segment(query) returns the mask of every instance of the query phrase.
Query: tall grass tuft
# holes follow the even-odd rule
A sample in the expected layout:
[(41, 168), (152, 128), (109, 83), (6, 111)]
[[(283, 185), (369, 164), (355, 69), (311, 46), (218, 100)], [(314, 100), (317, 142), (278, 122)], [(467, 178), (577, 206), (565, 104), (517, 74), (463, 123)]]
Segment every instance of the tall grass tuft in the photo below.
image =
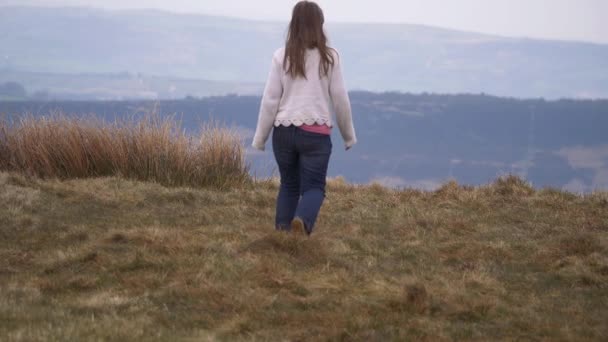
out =
[(186, 134), (173, 116), (161, 118), (157, 113), (147, 114), (140, 118), (117, 119), (112, 123), (108, 123), (94, 116), (80, 118), (67, 116), (61, 113), (54, 113), (46, 117), (23, 116), (14, 123), (10, 123), (5, 119), (0, 120), (0, 169), (20, 172), (32, 176), (65, 179), (116, 175), (138, 180), (153, 181), (169, 186), (215, 187), (222, 188), (241, 185), (249, 181), (248, 168), (244, 156), (244, 148), (237, 133), (214, 122), (203, 124), (200, 135), (196, 137)]

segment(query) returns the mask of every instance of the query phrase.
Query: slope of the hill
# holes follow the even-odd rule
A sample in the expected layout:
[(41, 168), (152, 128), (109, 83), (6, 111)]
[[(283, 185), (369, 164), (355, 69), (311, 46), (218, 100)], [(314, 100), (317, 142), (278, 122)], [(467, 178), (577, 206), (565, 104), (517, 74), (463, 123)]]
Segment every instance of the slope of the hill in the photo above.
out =
[(158, 340), (297, 340), (320, 339), (371, 340), (605, 340), (608, 336), (608, 193), (602, 192), (581, 196), (548, 188), (535, 190), (516, 177), (503, 177), (480, 187), (465, 187), (449, 182), (436, 191), (390, 190), (377, 185), (354, 186), (332, 179), (316, 230), (309, 239), (276, 232), (272, 227), (277, 182), (261, 181), (252, 186), (222, 192), (202, 189), (172, 188), (114, 177), (64, 181), (29, 179), (17, 174), (0, 173), (0, 339), (5, 341), (66, 340)]

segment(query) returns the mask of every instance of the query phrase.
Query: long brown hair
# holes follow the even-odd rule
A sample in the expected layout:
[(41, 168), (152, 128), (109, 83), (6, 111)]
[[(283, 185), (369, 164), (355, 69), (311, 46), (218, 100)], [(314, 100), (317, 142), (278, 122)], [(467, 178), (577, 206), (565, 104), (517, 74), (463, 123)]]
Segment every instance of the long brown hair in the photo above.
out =
[(319, 65), (319, 77), (328, 74), (330, 65), (334, 65), (334, 59), (327, 45), (327, 38), (323, 29), (324, 17), (322, 10), (315, 2), (309, 1), (300, 1), (294, 6), (287, 36), (285, 47), (284, 66), (288, 66), (286, 72), (296, 79), (299, 75), (306, 79), (305, 68), (305, 50), (311, 48), (317, 48), (321, 58), (321, 62)]

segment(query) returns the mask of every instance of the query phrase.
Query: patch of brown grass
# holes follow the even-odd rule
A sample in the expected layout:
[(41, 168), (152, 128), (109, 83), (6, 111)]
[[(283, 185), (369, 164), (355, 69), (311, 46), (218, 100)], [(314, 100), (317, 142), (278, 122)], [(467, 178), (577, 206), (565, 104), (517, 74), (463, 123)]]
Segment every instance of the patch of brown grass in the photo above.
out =
[(221, 188), (240, 185), (249, 181), (248, 168), (244, 159), (244, 149), (236, 132), (220, 126), (216, 123), (206, 123), (201, 129), (200, 137), (187, 136), (173, 116), (161, 117), (157, 114), (151, 113), (138, 120), (134, 118), (117, 120), (113, 123), (107, 123), (93, 116), (83, 118), (69, 117), (60, 113), (54, 113), (48, 116), (36, 117), (28, 115), (19, 118), (19, 122), (11, 123), (5, 120), (0, 121), (0, 170), (17, 171), (27, 175), (49, 178), (65, 179), (119, 175), (131, 179), (152, 181), (171, 186), (192, 186), (197, 187), (210, 186)]
[(535, 193), (535, 190), (531, 184), (527, 181), (516, 175), (512, 174), (507, 174), (499, 177), (494, 181), (493, 188), (496, 193), (503, 196), (508, 197), (523, 197), (531, 195)]

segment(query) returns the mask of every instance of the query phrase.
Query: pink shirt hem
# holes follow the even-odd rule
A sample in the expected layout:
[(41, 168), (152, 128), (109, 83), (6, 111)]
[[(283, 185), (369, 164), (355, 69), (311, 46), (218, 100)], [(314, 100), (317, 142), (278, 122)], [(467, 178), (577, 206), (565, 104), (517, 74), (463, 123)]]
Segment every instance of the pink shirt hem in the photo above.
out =
[(299, 126), (300, 128), (306, 131), (323, 134), (330, 135), (331, 135), (331, 127), (328, 126), (324, 124), (315, 124), (311, 125), (303, 124)]

